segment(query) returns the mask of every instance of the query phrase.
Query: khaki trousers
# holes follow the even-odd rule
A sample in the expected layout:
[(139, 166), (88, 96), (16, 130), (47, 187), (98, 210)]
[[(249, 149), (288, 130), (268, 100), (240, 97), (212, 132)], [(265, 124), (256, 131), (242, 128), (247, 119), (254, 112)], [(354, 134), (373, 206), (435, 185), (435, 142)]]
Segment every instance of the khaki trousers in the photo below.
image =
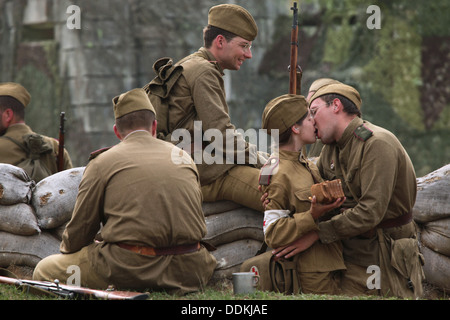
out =
[(93, 289), (107, 289), (109, 284), (108, 284), (106, 279), (97, 273), (91, 266), (88, 255), (88, 247), (84, 247), (78, 252), (70, 254), (59, 254), (51, 255), (41, 260), (36, 266), (33, 275), (33, 280), (45, 281), (49, 281), (53, 282), (56, 278), (62, 283), (92, 288)]
[(367, 280), (369, 277), (371, 275), (367, 273), (367, 267), (363, 267), (346, 261), (345, 263), (347, 270), (343, 272), (343, 276), (341, 282), (342, 294), (351, 296), (360, 295), (379, 295), (379, 290), (375, 289), (369, 289), (367, 284)]
[(225, 174), (212, 183), (204, 186), (202, 186), (203, 200), (207, 202), (211, 202), (221, 200), (228, 200), (262, 212), (264, 211), (261, 200), (262, 193), (258, 190), (260, 170), (254, 167), (240, 165), (236, 165)]

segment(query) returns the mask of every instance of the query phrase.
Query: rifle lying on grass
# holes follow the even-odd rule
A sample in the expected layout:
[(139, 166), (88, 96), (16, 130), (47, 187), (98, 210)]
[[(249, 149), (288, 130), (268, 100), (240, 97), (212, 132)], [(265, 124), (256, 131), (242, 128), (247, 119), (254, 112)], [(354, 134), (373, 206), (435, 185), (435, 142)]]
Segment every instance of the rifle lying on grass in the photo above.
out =
[(0, 276), (0, 283), (9, 284), (23, 289), (23, 292), (35, 294), (46, 294), (52, 296), (57, 296), (69, 299), (87, 299), (92, 298), (108, 300), (144, 300), (150, 296), (146, 293), (126, 291), (104, 290), (96, 290), (82, 287), (60, 284), (58, 280), (54, 282), (41, 281), (25, 280), (2, 276)]

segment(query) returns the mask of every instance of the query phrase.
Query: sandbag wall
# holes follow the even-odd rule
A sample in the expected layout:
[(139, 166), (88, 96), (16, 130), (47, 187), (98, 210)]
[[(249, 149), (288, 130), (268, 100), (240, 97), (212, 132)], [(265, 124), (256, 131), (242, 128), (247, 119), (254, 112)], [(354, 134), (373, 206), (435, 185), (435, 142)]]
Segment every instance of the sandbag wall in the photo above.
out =
[(207, 230), (207, 233), (203, 240), (217, 248), (217, 250), (211, 252), (215, 257), (217, 261), (217, 265), (213, 276), (213, 280), (217, 280), (223, 278), (231, 278), (233, 272), (238, 272), (242, 263), (256, 254), (261, 247), (264, 239), (263, 228), (263, 223), (264, 213), (242, 206), (230, 201), (218, 201), (216, 202), (203, 202), (203, 208)]
[(0, 164), (0, 267), (6, 267), (14, 265), (34, 267), (40, 260), (49, 255), (59, 253), (61, 234), (65, 225), (70, 219), (77, 195), (79, 182), (84, 171), (84, 167), (75, 168), (63, 171), (48, 177), (35, 184), (23, 169), (7, 164)]
[[(63, 171), (48, 177), (35, 184), (22, 169), (8, 164), (0, 164), (0, 267), (7, 267), (11, 265), (24, 265), (33, 267), (44, 257), (59, 252), (61, 236), (65, 226), (70, 219), (75, 203), (79, 185), (85, 167), (75, 168)], [(263, 214), (228, 201), (219, 201), (211, 203), (204, 203), (203, 207), (207, 228), (207, 233), (204, 240), (217, 248), (213, 253), (218, 262), (214, 278), (231, 277), (232, 272), (238, 271), (243, 261), (254, 256), (261, 246), (263, 239), (262, 225), (263, 221)]]
[(419, 240), (420, 248), (426, 262), (423, 267), (427, 282), (445, 290), (450, 290), (450, 164), (449, 164), (423, 177), (417, 179), (417, 187), (418, 191), (415, 205), (413, 209), (413, 216), (415, 221), (419, 227)]

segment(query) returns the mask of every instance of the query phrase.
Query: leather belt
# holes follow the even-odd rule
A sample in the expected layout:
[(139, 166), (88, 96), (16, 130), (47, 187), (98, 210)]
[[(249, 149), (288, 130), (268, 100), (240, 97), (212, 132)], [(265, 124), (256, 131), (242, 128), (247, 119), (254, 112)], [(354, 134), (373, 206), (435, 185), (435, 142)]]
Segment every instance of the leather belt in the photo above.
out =
[(403, 226), (412, 221), (412, 211), (409, 211), (409, 212), (398, 217), (390, 219), (385, 220), (381, 222), (374, 228), (360, 235), (361, 237), (366, 238), (370, 238), (374, 236), (377, 228), (381, 228), (383, 229), (397, 227)]
[(398, 227), (404, 225), (408, 223), (412, 220), (412, 211), (409, 211), (409, 212), (398, 217), (390, 219), (385, 220), (379, 223), (378, 228), (383, 228), (383, 229), (387, 228)]
[(156, 248), (145, 246), (131, 245), (123, 243), (116, 243), (119, 247), (139, 254), (153, 256), (177, 255), (182, 254), (190, 253), (198, 251), (201, 247), (200, 242), (194, 244), (165, 247)]

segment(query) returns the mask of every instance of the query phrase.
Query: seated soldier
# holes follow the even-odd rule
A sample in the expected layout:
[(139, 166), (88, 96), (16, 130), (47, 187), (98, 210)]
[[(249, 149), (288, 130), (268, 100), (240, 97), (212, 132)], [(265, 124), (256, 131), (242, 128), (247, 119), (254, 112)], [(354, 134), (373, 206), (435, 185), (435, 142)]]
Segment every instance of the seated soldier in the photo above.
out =
[[(23, 168), (36, 183), (48, 176), (58, 172), (57, 159), (59, 151), (59, 143), (56, 139), (41, 135), (37, 135), (25, 122), (25, 110), (31, 99), (29, 92), (21, 85), (17, 83), (8, 82), (0, 84), (0, 163), (5, 163), (17, 166)], [(63, 170), (72, 168), (72, 162), (67, 151), (64, 149)], [(36, 158), (29, 153), (34, 150), (37, 154)]]
[[(340, 271), (345, 269), (340, 242), (333, 243), (326, 245), (318, 242), (308, 250), (300, 253), (294, 250), (290, 251), (290, 244), (300, 237), (306, 237), (318, 228), (318, 220), (327, 212), (342, 205), (345, 198), (339, 198), (330, 204), (318, 204), (314, 196), (311, 201), (311, 185), (322, 181), (317, 167), (305, 158), (301, 151), (303, 146), (315, 142), (315, 134), (313, 124), (308, 112), (308, 105), (303, 96), (287, 94), (274, 99), (267, 104), (262, 117), (262, 126), (271, 135), (273, 130), (279, 130), (278, 153), (273, 153), (261, 171), (260, 182), (262, 191), (268, 193), (270, 199), (265, 209), (264, 228), (265, 240), (268, 246), (275, 250), (264, 253), (262, 257), (257, 256), (244, 263), (245, 267), (250, 266), (259, 259), (285, 259), (294, 261), (299, 283), (293, 285), (305, 293), (336, 294), (340, 293), (339, 277)], [(261, 279), (267, 279), (267, 275), (260, 274)]]
[[(120, 289), (163, 291), (180, 294), (199, 290), (208, 282), (216, 266), (216, 260), (200, 242), (207, 232), (202, 207), (202, 196), (196, 166), (185, 152), (169, 143), (155, 138), (156, 128), (155, 111), (143, 89), (134, 89), (113, 99), (115, 119), (114, 131), (121, 142), (111, 148), (94, 153), (84, 172), (72, 218), (64, 231), (61, 246), (62, 253), (45, 258), (37, 265), (33, 275), (34, 279), (51, 281), (56, 278), (64, 282), (69, 276), (66, 272), (68, 266), (75, 265), (80, 268), (80, 285), (104, 290), (110, 285)], [(172, 154), (177, 154), (184, 158), (179, 165), (172, 160)], [(103, 225), (98, 236), (101, 223)]]

